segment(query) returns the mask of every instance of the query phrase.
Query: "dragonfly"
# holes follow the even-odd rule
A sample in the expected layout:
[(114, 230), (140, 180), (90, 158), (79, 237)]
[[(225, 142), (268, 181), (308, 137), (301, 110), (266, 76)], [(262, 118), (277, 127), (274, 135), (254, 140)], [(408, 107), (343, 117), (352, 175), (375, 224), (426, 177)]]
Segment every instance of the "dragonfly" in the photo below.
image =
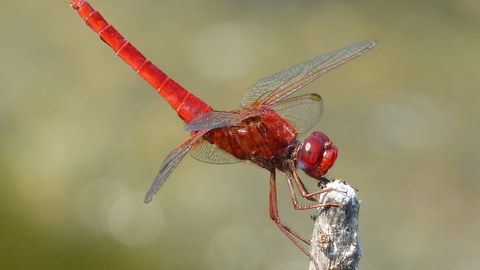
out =
[[(168, 76), (151, 62), (96, 11), (86, 0), (68, 0), (71, 6), (91, 29), (146, 81), (175, 109), (179, 116), (185, 123), (185, 130), (190, 131), (190, 136), (182, 143), (168, 154), (144, 199), (145, 204), (151, 202), (157, 192), (188, 152), (198, 160), (216, 164), (228, 164), (246, 160), (268, 170), (270, 174), (269, 215), (278, 227), (310, 260), (315, 261), (301, 242), (309, 246), (310, 242), (281, 221), (277, 201), (276, 171), (284, 172), (294, 209), (303, 210), (326, 206), (318, 202), (318, 194), (333, 191), (325, 188), (309, 193), (296, 170), (301, 169), (309, 176), (321, 182), (330, 180), (324, 177), (334, 164), (338, 154), (338, 149), (325, 133), (316, 130), (302, 142), (297, 139), (316, 125), (320, 118), (323, 108), (322, 98), (317, 94), (292, 95), (304, 86), (331, 70), (365, 53), (377, 45), (377, 40), (361, 41), (301, 63), (255, 82), (247, 89), (241, 101), (241, 109), (226, 111), (215, 110)], [(296, 191), (310, 203), (300, 204), (296, 196)]]

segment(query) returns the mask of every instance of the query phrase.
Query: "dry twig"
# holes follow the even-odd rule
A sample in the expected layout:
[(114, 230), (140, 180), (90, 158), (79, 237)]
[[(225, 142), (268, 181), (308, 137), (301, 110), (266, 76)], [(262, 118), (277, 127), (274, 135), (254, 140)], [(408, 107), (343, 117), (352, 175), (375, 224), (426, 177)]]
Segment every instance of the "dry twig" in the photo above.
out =
[[(346, 183), (340, 180), (336, 180), (327, 184), (326, 188), (333, 188), (338, 191), (327, 192), (321, 195), (318, 201), (323, 204), (336, 203), (340, 203), (344, 206), (329, 206), (319, 208), (315, 216), (315, 222), (313, 234), (311, 242), (311, 253), (317, 262), (320, 270), (357, 270), (362, 253), (359, 241), (358, 228), (358, 222), (360, 203), (357, 196), (356, 190)], [(316, 270), (315, 263), (311, 261), (309, 269)]]

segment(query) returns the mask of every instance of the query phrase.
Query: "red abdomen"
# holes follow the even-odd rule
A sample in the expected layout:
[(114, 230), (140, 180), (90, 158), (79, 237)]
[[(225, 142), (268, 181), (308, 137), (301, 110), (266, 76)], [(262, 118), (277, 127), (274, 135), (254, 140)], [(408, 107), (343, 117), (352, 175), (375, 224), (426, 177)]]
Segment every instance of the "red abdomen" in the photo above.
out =
[(225, 151), (242, 160), (249, 160), (263, 167), (268, 166), (277, 166), (276, 161), (281, 160), (285, 152), (287, 147), (296, 141), (296, 137), (298, 133), (288, 122), (271, 109), (260, 115), (246, 119), (237, 125), (213, 130), (206, 134), (204, 138), (210, 142), (215, 144)]
[(129, 65), (144, 79), (155, 88), (158, 93), (173, 107), (184, 121), (188, 123), (197, 116), (206, 112), (212, 111), (211, 107), (170, 78), (150, 61), (118, 32), (115, 28), (106, 21), (99, 12), (94, 9), (90, 4), (82, 0), (69, 0), (71, 5), (90, 28), (99, 35), (101, 39), (113, 49), (117, 55), (125, 61)]

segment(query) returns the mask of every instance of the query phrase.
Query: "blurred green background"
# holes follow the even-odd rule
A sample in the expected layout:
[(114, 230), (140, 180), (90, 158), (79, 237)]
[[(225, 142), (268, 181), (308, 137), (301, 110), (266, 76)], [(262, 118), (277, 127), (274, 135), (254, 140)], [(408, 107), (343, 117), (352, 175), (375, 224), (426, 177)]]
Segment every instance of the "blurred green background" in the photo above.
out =
[[(480, 146), (480, 91), (480, 4), (479, 0), (381, 1), (246, 0), (170, 1), (136, 0), (109, 1), (91, 0), (92, 4), (134, 44), (178, 82), (219, 110), (238, 108), (243, 91), (254, 81), (302, 61), (360, 40), (374, 38), (380, 41), (379, 47), (307, 86), (301, 93), (315, 92), (323, 96), (325, 104), (322, 120), (316, 129), (326, 132), (339, 146), (340, 156), (328, 177), (345, 179), (358, 188), (361, 201), (361, 241), (364, 253), (360, 269), (477, 269), (480, 262)], [(250, 164), (220, 166), (202, 163), (188, 156), (173, 174), (150, 205), (143, 205), (142, 198), (167, 153), (188, 136), (176, 114), (154, 91), (89, 30), (65, 1), (29, 1), (1, 0), (0, 5), (0, 86), (0, 269), (308, 269), (308, 259), (289, 242), (268, 217), (268, 172)], [(312, 229), (311, 212), (293, 211), (282, 174), (280, 180), (280, 213), (284, 221), (306, 236)]]

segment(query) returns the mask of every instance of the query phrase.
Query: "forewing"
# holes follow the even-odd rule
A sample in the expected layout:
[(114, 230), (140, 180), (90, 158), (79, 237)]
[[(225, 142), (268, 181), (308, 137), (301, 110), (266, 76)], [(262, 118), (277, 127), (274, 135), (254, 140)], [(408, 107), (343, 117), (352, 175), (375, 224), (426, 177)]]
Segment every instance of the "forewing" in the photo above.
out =
[(278, 114), (282, 116), (291, 124), (292, 124), (299, 133), (302, 134), (306, 132), (315, 126), (320, 120), (323, 109), (323, 102), (321, 96), (314, 94), (305, 94), (307, 95), (296, 96), (285, 99), (280, 101), (273, 107)]
[(153, 198), (159, 189), (163, 184), (186, 154), (199, 139), (209, 131), (207, 130), (203, 130), (196, 133), (176, 148), (170, 152), (163, 162), (161, 167), (155, 179), (147, 193), (144, 199), (144, 203), (149, 203)]
[(195, 118), (189, 123), (185, 126), (185, 130), (190, 131), (202, 130), (207, 129), (212, 129), (230, 126), (240, 123), (244, 119), (254, 116), (251, 112), (243, 110), (237, 111), (228, 111), (230, 112), (222, 111), (211, 111), (200, 115)]
[(367, 40), (352, 44), (346, 47), (306, 61), (278, 73), (257, 81), (253, 85), (248, 88), (241, 101), (241, 105), (245, 107), (249, 107), (261, 105), (273, 105), (279, 101), (287, 97), (302, 87), (329, 71), (361, 55), (376, 46), (377, 41), (373, 40)]
[(209, 143), (209, 142), (203, 139), (197, 142), (190, 152), (191, 156), (200, 161), (209, 163), (218, 164), (229, 164), (236, 163), (242, 161), (234, 156), (218, 147), (217, 145)]

